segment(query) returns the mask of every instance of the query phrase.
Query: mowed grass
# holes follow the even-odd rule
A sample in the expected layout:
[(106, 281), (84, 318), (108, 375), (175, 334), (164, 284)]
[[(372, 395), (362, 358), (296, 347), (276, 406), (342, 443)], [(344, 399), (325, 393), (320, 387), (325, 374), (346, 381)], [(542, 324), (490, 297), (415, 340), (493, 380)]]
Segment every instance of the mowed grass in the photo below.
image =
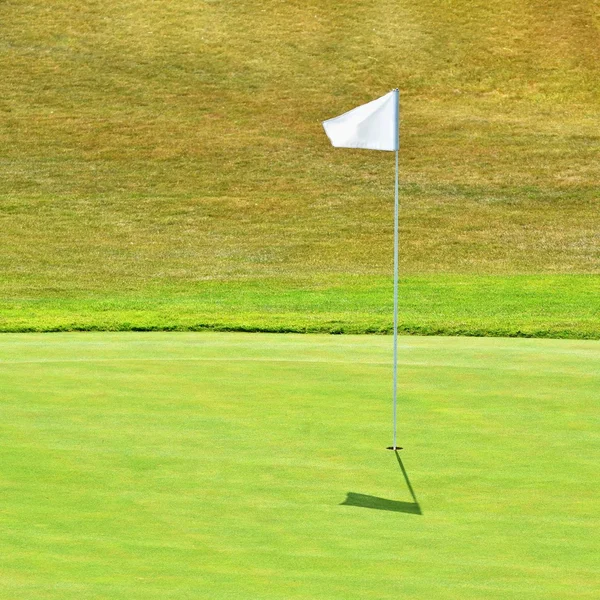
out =
[[(0, 5), (0, 227), (0, 290), (3, 330), (86, 328), (192, 328), (200, 322), (212, 327), (256, 325), (248, 315), (264, 314), (265, 328), (301, 331), (307, 320), (327, 332), (333, 322), (350, 331), (390, 329), (391, 315), (383, 319), (365, 285), (380, 289), (392, 272), (393, 162), (392, 154), (332, 149), (319, 122), (398, 87), (402, 92), (401, 208), (401, 272), (418, 283), (416, 320), (422, 324), (432, 315), (427, 293), (443, 273), (449, 293), (437, 324), (421, 331), (498, 331), (487, 315), (502, 315), (505, 302), (514, 305), (511, 334), (527, 329), (598, 338), (599, 318), (590, 326), (590, 305), (569, 300), (578, 293), (595, 298), (600, 270), (598, 124), (600, 92), (599, 1), (425, 0), (266, 2), (86, 0), (7, 0)], [(493, 276), (509, 297), (478, 292), (480, 311), (467, 324), (462, 305), (452, 300), (481, 275)], [(546, 275), (548, 294), (523, 294), (536, 282), (513, 286), (513, 276)], [(540, 324), (530, 321), (531, 310), (543, 316), (549, 303), (558, 308)], [(361, 298), (355, 314), (348, 314), (344, 298)], [(197, 318), (179, 317), (183, 305), (192, 305)], [(325, 286), (336, 289), (322, 300), (312, 292)], [(237, 313), (238, 297), (246, 297), (246, 317)], [(413, 327), (412, 305), (402, 324), (407, 331)], [(102, 307), (108, 302), (120, 307), (109, 317)], [(297, 291), (298, 302), (290, 309), (288, 295)], [(255, 289), (267, 289), (267, 308)], [(221, 303), (220, 289), (231, 301)]]
[[(277, 278), (237, 281), (207, 281), (186, 289), (148, 289), (142, 294), (122, 292), (106, 296), (104, 292), (89, 293), (84, 298), (67, 298), (41, 290), (38, 298), (17, 298), (0, 300), (0, 331), (37, 332), (102, 330), (115, 331), (153, 331), (157, 330), (194, 331), (210, 330), (291, 333), (371, 333), (384, 334), (392, 332), (393, 298), (391, 277), (345, 276), (324, 276), (307, 279)], [(536, 276), (475, 276), (439, 275), (435, 277), (417, 276), (400, 278), (399, 331), (409, 334), (600, 339), (600, 279), (594, 275)]]
[(6, 334), (0, 340), (1, 411), (0, 485), (2, 492), (0, 551), (1, 595), (12, 600), (84, 598), (145, 599), (157, 598), (354, 599), (508, 599), (558, 600), (596, 598), (600, 583), (597, 481), (600, 441), (598, 415), (600, 346), (594, 341), (409, 337), (400, 339), (399, 429), (402, 461), (413, 495), (393, 453), (384, 449), (391, 441), (391, 339), (383, 337), (198, 333), (64, 333), (51, 336)]

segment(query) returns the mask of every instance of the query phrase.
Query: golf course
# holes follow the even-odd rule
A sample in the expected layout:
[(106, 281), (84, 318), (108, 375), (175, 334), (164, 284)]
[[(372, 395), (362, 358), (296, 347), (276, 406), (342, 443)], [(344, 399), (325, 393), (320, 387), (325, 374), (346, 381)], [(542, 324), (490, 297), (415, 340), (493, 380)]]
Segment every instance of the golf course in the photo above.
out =
[(0, 338), (0, 374), (3, 386), (0, 570), (5, 598), (238, 598), (297, 599), (400, 598), (596, 598), (598, 589), (598, 552), (597, 470), (600, 457), (597, 399), (600, 395), (600, 348), (597, 342), (565, 340), (513, 340), (490, 338), (406, 337), (400, 343), (400, 460), (385, 448), (390, 438), (390, 342), (386, 336), (159, 333), (6, 335)]
[[(596, 600), (600, 595), (600, 402), (600, 0), (263, 0), (3, 0), (0, 5), (0, 600)], [(394, 153), (332, 147), (321, 124), (399, 88), (399, 248), (397, 398), (397, 449), (393, 451), (394, 213)]]

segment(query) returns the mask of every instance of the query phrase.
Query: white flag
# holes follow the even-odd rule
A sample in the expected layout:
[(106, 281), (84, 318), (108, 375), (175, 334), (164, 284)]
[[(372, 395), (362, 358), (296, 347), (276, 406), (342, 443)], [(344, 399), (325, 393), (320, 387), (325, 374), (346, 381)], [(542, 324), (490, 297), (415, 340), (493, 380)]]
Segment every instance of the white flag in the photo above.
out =
[(399, 91), (396, 89), (377, 99), (353, 109), (337, 117), (324, 121), (323, 126), (328, 137), (334, 147), (370, 149), (375, 150), (398, 151), (399, 125)]

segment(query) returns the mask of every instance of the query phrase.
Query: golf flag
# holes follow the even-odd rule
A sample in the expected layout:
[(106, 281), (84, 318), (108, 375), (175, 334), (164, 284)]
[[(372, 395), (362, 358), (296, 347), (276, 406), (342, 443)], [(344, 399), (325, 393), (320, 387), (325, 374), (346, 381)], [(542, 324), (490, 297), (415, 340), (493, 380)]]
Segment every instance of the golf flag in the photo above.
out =
[(323, 126), (328, 137), (334, 147), (367, 149), (389, 151), (398, 151), (399, 139), (399, 91), (396, 89), (377, 99), (353, 109), (337, 117), (324, 121)]
[(337, 117), (327, 120), (322, 123), (326, 133), (334, 147), (395, 151), (394, 226), (394, 319), (393, 332), (394, 336), (393, 347), (393, 445), (387, 448), (396, 451), (400, 449), (397, 445), (397, 391), (398, 319), (399, 254), (399, 200), (398, 189), (399, 119), (399, 90), (396, 89), (381, 97), (351, 110)]

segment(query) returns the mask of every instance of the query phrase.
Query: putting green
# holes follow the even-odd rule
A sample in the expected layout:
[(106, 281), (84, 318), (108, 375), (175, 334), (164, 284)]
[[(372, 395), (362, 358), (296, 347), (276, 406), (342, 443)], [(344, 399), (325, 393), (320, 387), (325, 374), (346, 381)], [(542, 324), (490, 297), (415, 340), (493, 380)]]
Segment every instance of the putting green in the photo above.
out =
[(597, 478), (600, 450), (598, 403), (600, 396), (600, 342), (591, 341), (412, 337), (400, 339), (399, 427), (402, 463), (386, 447), (391, 441), (391, 341), (390, 337), (190, 333), (7, 334), (0, 337), (0, 528), (0, 565), (2, 596), (11, 599), (297, 599), (567, 599), (596, 598), (600, 583)]

